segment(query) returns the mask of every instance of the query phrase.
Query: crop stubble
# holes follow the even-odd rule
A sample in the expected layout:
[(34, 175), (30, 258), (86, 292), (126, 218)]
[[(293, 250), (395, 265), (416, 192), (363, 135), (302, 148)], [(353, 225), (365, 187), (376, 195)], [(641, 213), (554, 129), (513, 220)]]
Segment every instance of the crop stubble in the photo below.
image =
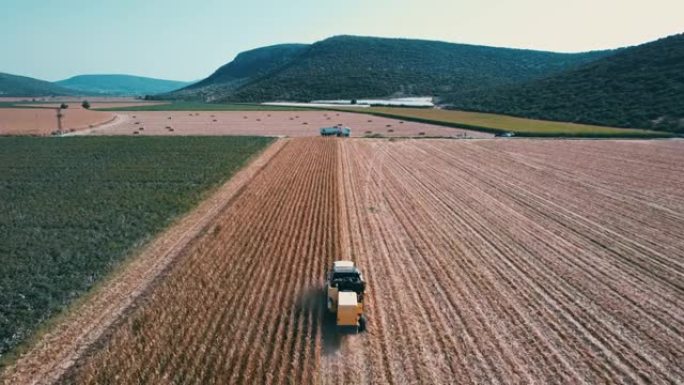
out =
[(483, 141), (479, 142), (420, 141), (342, 143), (350, 248), (366, 271), (372, 290), (369, 297), (369, 338), (351, 343), (339, 353), (348, 358), (336, 367), (349, 382), (414, 383), (681, 383), (684, 378), (683, 289), (684, 176), (682, 142)]
[(317, 365), (322, 349), (322, 298), (320, 294), (321, 273), (334, 255), (339, 254), (336, 156), (337, 144), (335, 140), (310, 139), (289, 142), (266, 168), (247, 186), (238, 199), (223, 212), (215, 224), (178, 263), (140, 307), (116, 330), (106, 346), (85, 363), (67, 382), (86, 383), (195, 383), (199, 384), (248, 383), (315, 383), (320, 381)]
[[(201, 237), (152, 292), (92, 357), (82, 360), (65, 382), (85, 383), (370, 383), (379, 384), (430, 383), (681, 383), (684, 379), (683, 299), (684, 161), (683, 142), (494, 141), (412, 141), (293, 139), (219, 216), (210, 231)], [(337, 336), (324, 321), (320, 285), (325, 267), (337, 256), (353, 258), (365, 272), (369, 285), (367, 300), (368, 332), (357, 336)]]

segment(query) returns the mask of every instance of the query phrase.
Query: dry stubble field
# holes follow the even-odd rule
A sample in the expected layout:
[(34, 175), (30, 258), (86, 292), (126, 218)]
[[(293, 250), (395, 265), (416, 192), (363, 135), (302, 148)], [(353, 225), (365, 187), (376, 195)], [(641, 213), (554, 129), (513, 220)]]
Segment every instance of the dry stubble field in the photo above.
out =
[[(155, 288), (90, 356), (83, 357), (62, 382), (135, 384), (144, 383), (363, 383), (386, 384), (425, 383), (682, 383), (684, 379), (684, 265), (684, 141), (418, 141), (311, 139), (292, 139), (176, 262)], [(367, 303), (369, 322), (367, 334), (338, 336), (324, 320), (320, 290), (324, 268), (337, 256), (353, 258), (365, 272), (369, 285)]]
[[(16, 103), (16, 108), (0, 108), (0, 135), (25, 135), (46, 136), (57, 130), (58, 125), (57, 116), (57, 108), (63, 103), (67, 104), (68, 108), (61, 111), (63, 115), (62, 122), (63, 130), (74, 132), (96, 127), (107, 126), (111, 123), (118, 123), (118, 120), (124, 120), (115, 113), (103, 111), (95, 111), (96, 108), (127, 107), (160, 104), (155, 102), (142, 102), (102, 98), (91, 98), (91, 110), (81, 108), (81, 101), (67, 99), (59, 103)], [(18, 98), (0, 98), (0, 102), (16, 102)]]
[(408, 137), (431, 136), (464, 138), (492, 138), (492, 134), (473, 131), (360, 114), (319, 110), (321, 111), (144, 111), (116, 112), (123, 118), (120, 123), (91, 130), (88, 134), (101, 135), (132, 135), (136, 133), (140, 135), (253, 135), (301, 137), (318, 136), (320, 128), (341, 124), (352, 128), (352, 136), (361, 137), (369, 135), (381, 135), (385, 137)]
[[(43, 136), (48, 135), (58, 129), (57, 110), (50, 108), (0, 108), (0, 135), (32, 135)], [(86, 129), (113, 121), (116, 117), (115, 113), (89, 110), (78, 107), (63, 110), (62, 126), (64, 131), (73, 131)]]

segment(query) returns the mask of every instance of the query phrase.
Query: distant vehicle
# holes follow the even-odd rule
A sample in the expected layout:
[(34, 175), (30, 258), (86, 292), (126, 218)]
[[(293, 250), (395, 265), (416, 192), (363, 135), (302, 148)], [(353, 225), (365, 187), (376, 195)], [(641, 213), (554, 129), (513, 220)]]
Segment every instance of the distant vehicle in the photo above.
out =
[(515, 135), (515, 133), (511, 132), (505, 132), (501, 133), (502, 132), (494, 134), (497, 137), (514, 137)]
[(351, 129), (348, 127), (338, 126), (334, 126), (336, 127), (324, 127), (320, 129), (320, 132), (321, 136), (330, 136), (345, 137), (349, 137), (351, 134)]
[(364, 315), (364, 300), (365, 282), (360, 271), (352, 261), (342, 260), (334, 262), (332, 268), (329, 272), (325, 284), (326, 304), (327, 308), (330, 313), (336, 314), (336, 323), (339, 329), (351, 329), (358, 333), (364, 331), (366, 327), (366, 319)]

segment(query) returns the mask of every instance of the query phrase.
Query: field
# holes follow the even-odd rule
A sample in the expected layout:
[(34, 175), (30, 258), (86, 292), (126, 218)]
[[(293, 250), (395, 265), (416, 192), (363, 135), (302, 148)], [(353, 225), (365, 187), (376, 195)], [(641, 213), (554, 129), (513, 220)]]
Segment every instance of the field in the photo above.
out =
[[(44, 136), (56, 131), (58, 127), (57, 112), (55, 109), (40, 108), (0, 108), (0, 136), (7, 135), (29, 135)], [(110, 122), (115, 118), (114, 113), (87, 110), (79, 108), (71, 108), (63, 111), (62, 126), (64, 131), (73, 131), (85, 129)]]
[(684, 182), (682, 142), (504, 141), (453, 142), (433, 141), (388, 143), (379, 141), (344, 144), (342, 153), (349, 234), (348, 246), (373, 283), (368, 314), (372, 324), (367, 339), (351, 339), (326, 373), (340, 373), (350, 383), (449, 383), (458, 378), (458, 383), (682, 383), (684, 353), (683, 266), (684, 192), (677, 186)]
[[(63, 129), (71, 135), (108, 135), (203, 136), (209, 135), (276, 136), (318, 136), (320, 127), (342, 124), (352, 127), (352, 135), (360, 137), (424, 137), (487, 138), (493, 135), (481, 132), (401, 120), (342, 112), (318, 110), (293, 110), (287, 107), (274, 107), (254, 105), (229, 105), (149, 104), (145, 102), (125, 101), (107, 102), (92, 102), (91, 111), (81, 108), (80, 103), (69, 102), (69, 108), (63, 111)], [(0, 108), (0, 135), (28, 135), (45, 136), (57, 130), (56, 110), (48, 107), (57, 107), (58, 104), (38, 102), (27, 104), (10, 103), (10, 108)], [(114, 105), (129, 105), (125, 107), (93, 110), (99, 106), (110, 107)], [(191, 109), (177, 111), (168, 106)], [(205, 107), (215, 109), (204, 111)]]
[(61, 310), (115, 267), (133, 250), (205, 197), (206, 192), (231, 176), (253, 154), (266, 146), (271, 140), (267, 138), (126, 138), (25, 138), (0, 138), (0, 289), (0, 358), (12, 347), (26, 340), (41, 322)]
[[(387, 384), (420, 383), (579, 383), (681, 383), (684, 379), (683, 241), (684, 217), (684, 141), (547, 141), (343, 140), (310, 138), (288, 140), (254, 177), (177, 257), (163, 276), (99, 342), (94, 349), (74, 362), (50, 362), (68, 372), (61, 383), (135, 384), (154, 383), (364, 383)], [(353, 258), (364, 270), (369, 286), (367, 300), (368, 332), (358, 335), (338, 335), (324, 314), (321, 290), (324, 269), (335, 258)]]
[(30, 102), (20, 98), (5, 98), (4, 102), (0, 101), (0, 136), (17, 135), (48, 136), (58, 129), (57, 113), (56, 109), (63, 103), (67, 104), (69, 108), (62, 110), (62, 127), (65, 132), (73, 132), (117, 122), (117, 115), (111, 112), (95, 111), (96, 108), (116, 107), (150, 105), (158, 104), (160, 102), (150, 102), (131, 100), (124, 98), (95, 98), (91, 103), (91, 110), (81, 108), (81, 101), (65, 98), (57, 102), (53, 100), (60, 98), (51, 98), (47, 101)]
[(518, 136), (589, 137), (666, 137), (670, 135), (666, 133), (635, 129), (618, 128), (590, 125), (529, 119), (495, 114), (460, 111), (417, 108), (372, 107), (359, 111), (389, 117), (411, 119), (428, 123), (448, 125), (479, 130), (487, 132), (515, 132)]
[(207, 112), (169, 111), (148, 111), (117, 113), (121, 119), (118, 123), (96, 128), (82, 132), (88, 135), (131, 135), (135, 133), (143, 135), (252, 135), (301, 137), (306, 136), (318, 136), (320, 128), (340, 124), (352, 127), (352, 136), (415, 137), (428, 137), (483, 138), (492, 137), (491, 134), (468, 130), (359, 114), (317, 110), (315, 111), (211, 111)]

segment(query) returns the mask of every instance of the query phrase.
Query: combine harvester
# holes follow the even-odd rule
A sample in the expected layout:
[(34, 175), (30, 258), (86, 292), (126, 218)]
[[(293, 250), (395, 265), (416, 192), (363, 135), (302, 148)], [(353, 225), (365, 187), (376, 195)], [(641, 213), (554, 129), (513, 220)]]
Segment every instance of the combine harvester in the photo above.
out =
[(345, 137), (349, 137), (351, 134), (351, 129), (348, 127), (344, 127), (340, 125), (332, 127), (324, 127), (320, 129), (320, 132), (321, 136), (330, 136)]
[(336, 325), (342, 330), (347, 329), (358, 333), (364, 331), (366, 327), (366, 319), (363, 313), (364, 309), (364, 300), (365, 282), (361, 273), (352, 261), (335, 261), (328, 275), (325, 285), (327, 308), (330, 313), (336, 314)]

